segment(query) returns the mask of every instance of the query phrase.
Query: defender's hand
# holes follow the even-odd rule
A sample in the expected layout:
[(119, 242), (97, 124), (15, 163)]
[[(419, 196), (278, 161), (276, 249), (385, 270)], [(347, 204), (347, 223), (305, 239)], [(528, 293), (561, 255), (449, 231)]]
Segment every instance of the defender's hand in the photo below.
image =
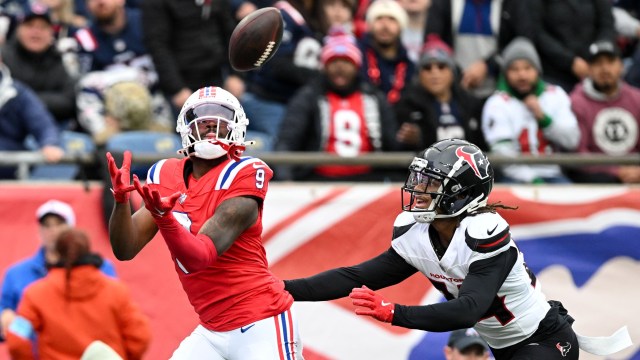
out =
[(370, 316), (380, 321), (391, 323), (393, 319), (394, 315), (395, 304), (387, 301), (380, 295), (365, 286), (361, 288), (354, 288), (349, 296), (352, 300), (353, 305), (357, 307), (355, 311), (357, 315), (363, 315)]
[(135, 174), (133, 178), (134, 187), (141, 196), (144, 202), (145, 206), (151, 213), (154, 218), (161, 218), (170, 215), (172, 210), (181, 194), (180, 192), (177, 192), (168, 197), (162, 198), (160, 194), (157, 190), (153, 190), (147, 185), (142, 185)]
[(112, 186), (111, 190), (113, 194), (114, 198), (117, 203), (128, 203), (130, 196), (130, 192), (134, 190), (134, 186), (130, 184), (131, 151), (125, 151), (121, 169), (117, 167), (114, 159), (110, 152), (107, 152), (108, 169), (110, 174)]

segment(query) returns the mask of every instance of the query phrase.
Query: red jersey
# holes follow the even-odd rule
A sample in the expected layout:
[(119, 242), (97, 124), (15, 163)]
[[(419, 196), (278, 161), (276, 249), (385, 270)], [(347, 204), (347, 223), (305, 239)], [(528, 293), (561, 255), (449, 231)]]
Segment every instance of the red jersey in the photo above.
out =
[[(293, 302), (292, 296), (284, 290), (284, 284), (269, 271), (265, 250), (262, 244), (262, 204), (260, 204), (257, 221), (240, 235), (229, 249), (217, 258), (215, 263), (201, 271), (190, 273), (181, 265), (179, 260), (172, 253), (172, 259), (182, 285), (203, 326), (214, 331), (229, 331), (265, 318), (279, 314), (289, 308)], [(264, 199), (266, 195), (269, 181), (273, 175), (272, 170), (258, 158), (243, 157), (239, 161), (227, 160), (211, 170), (198, 180), (189, 175), (187, 187), (184, 178), (184, 169), (188, 159), (168, 159), (162, 160), (153, 165), (148, 172), (147, 183), (160, 192), (161, 196), (166, 197), (178, 191), (182, 193), (172, 213), (179, 222), (193, 234), (197, 234), (204, 223), (213, 216), (215, 210), (223, 201), (233, 197), (248, 196)]]

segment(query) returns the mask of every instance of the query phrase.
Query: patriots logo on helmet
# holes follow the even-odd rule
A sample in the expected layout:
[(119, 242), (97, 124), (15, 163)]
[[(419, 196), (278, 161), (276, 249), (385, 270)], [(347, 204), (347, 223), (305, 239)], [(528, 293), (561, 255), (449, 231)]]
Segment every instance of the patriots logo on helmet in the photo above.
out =
[(488, 160), (484, 154), (480, 150), (476, 149), (472, 152), (465, 150), (466, 146), (461, 146), (456, 149), (455, 153), (458, 158), (462, 159), (469, 164), (475, 175), (481, 179), (486, 179), (489, 175), (487, 171), (487, 166), (483, 166), (488, 164)]

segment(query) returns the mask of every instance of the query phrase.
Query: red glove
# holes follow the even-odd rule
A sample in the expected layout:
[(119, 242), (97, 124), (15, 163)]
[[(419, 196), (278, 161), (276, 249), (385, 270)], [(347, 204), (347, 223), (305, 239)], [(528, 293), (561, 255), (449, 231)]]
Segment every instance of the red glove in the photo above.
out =
[(123, 160), (122, 167), (118, 170), (114, 159), (110, 152), (107, 152), (108, 169), (110, 174), (112, 186), (111, 191), (113, 194), (114, 198), (117, 203), (128, 203), (130, 196), (130, 192), (134, 190), (134, 186), (130, 184), (130, 177), (131, 155), (131, 151), (125, 151)]
[(356, 308), (355, 312), (358, 315), (363, 315), (370, 316), (380, 321), (391, 323), (393, 319), (394, 315), (395, 304), (387, 301), (380, 295), (365, 286), (361, 288), (354, 288), (349, 296), (352, 300), (353, 306), (362, 307), (364, 308)]
[(173, 218), (171, 212), (181, 194), (180, 192), (177, 192), (168, 197), (162, 198), (157, 190), (153, 190), (147, 185), (142, 185), (135, 174), (133, 177), (133, 185), (144, 201), (145, 207), (149, 210), (153, 217), (157, 219), (165, 217), (169, 217)]

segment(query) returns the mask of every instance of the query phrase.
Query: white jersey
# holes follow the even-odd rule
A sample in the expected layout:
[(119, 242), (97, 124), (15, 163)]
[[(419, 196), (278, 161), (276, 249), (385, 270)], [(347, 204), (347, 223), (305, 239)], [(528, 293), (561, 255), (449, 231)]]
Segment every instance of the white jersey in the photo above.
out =
[[(499, 214), (485, 213), (467, 217), (463, 219), (454, 234), (453, 238), (441, 260), (437, 256), (430, 240), (429, 230), (430, 224), (415, 222), (412, 213), (402, 213), (396, 219), (394, 227), (407, 230), (393, 240), (392, 247), (405, 261), (423, 273), (448, 300), (458, 298), (459, 290), (469, 272), (470, 265), (478, 260), (488, 259), (517, 246), (510, 236), (509, 225)], [(529, 337), (537, 330), (539, 322), (544, 318), (550, 307), (541, 291), (539, 284), (526, 266), (522, 253), (518, 252), (518, 258), (499, 290), (493, 303), (485, 315), (474, 327), (490, 346), (498, 349), (513, 345)]]
[[(564, 90), (554, 85), (546, 84), (545, 89), (538, 98), (541, 109), (551, 120), (549, 125), (541, 129), (537, 120), (522, 101), (504, 92), (499, 91), (489, 97), (483, 108), (482, 121), (482, 130), (491, 151), (502, 155), (515, 156), (522, 154), (542, 155), (553, 152), (552, 147), (568, 150), (575, 150), (579, 144), (580, 132), (576, 118), (571, 109), (570, 99)], [(557, 165), (537, 165), (533, 166), (517, 165), (504, 167), (505, 174), (513, 178), (527, 183), (532, 181), (537, 177), (553, 177), (562, 173)]]

